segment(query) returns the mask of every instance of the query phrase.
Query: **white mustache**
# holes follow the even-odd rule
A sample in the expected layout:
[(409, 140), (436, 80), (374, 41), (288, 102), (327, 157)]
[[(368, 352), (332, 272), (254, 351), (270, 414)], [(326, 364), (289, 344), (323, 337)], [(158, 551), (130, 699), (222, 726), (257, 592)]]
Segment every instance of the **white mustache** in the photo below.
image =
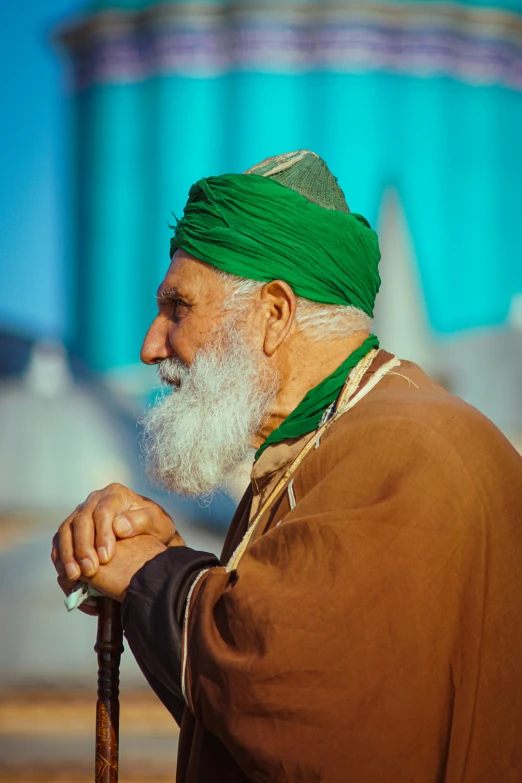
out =
[(157, 368), (158, 374), (161, 382), (167, 384), (173, 384), (180, 386), (183, 381), (187, 376), (189, 372), (189, 366), (176, 357), (171, 357), (162, 361)]

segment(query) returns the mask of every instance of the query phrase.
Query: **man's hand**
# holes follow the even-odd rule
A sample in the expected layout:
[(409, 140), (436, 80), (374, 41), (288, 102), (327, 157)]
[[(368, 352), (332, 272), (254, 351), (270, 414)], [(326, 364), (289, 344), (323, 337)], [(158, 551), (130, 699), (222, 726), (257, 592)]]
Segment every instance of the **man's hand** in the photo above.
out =
[[(128, 587), (133, 576), (147, 562), (168, 548), (155, 537), (148, 535), (141, 535), (130, 539), (116, 542), (115, 551), (109, 564), (99, 566), (93, 578), (81, 578), (86, 582), (105, 595), (118, 601), (123, 601)], [(65, 577), (59, 576), (58, 583), (67, 596), (78, 583), (74, 580), (70, 580)], [(96, 614), (97, 610), (92, 607), (79, 607), (85, 609), (89, 609), (88, 614)]]
[(120, 484), (111, 484), (104, 489), (92, 492), (88, 497), (60, 526), (54, 538), (51, 556), (59, 577), (73, 583), (80, 579), (87, 581), (94, 578), (100, 566), (108, 564), (115, 554), (117, 539), (128, 539), (138, 536), (153, 537), (164, 546), (185, 545), (177, 531), (172, 520), (161, 507), (149, 499), (137, 494)]

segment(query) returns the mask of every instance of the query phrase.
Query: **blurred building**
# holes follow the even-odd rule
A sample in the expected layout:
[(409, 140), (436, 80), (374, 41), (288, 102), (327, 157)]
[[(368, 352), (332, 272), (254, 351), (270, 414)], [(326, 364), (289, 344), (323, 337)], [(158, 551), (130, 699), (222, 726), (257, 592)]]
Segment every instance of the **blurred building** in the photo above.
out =
[(22, 375), (7, 378), (0, 383), (0, 420), (2, 424), (2, 436), (0, 440), (0, 515), (13, 510), (39, 514), (51, 510), (55, 515), (61, 512), (66, 516), (96, 487), (102, 487), (114, 481), (130, 485), (140, 481), (139, 465), (126, 421), (111, 405), (106, 395), (101, 395), (94, 384), (74, 377), (66, 352), (61, 344), (37, 342), (33, 345), (28, 363)]
[[(522, 190), (522, 3), (352, 2), (207, 2), (97, 2), (87, 15), (61, 29), (57, 38), (68, 56), (74, 148), (74, 306), (71, 314), (76, 343), (86, 363), (126, 387), (141, 391), (148, 385), (136, 364), (141, 340), (154, 310), (153, 294), (167, 266), (170, 213), (181, 213), (190, 184), (204, 174), (241, 170), (266, 156), (303, 146), (319, 151), (336, 173), (352, 208), (363, 213), (381, 230), (384, 286), (378, 303), (377, 324), (387, 346), (420, 362), (509, 431), (522, 431), (520, 336), (510, 328), (520, 326), (522, 294), (522, 237), (518, 219)], [(501, 384), (483, 384), (484, 373), (503, 379)]]

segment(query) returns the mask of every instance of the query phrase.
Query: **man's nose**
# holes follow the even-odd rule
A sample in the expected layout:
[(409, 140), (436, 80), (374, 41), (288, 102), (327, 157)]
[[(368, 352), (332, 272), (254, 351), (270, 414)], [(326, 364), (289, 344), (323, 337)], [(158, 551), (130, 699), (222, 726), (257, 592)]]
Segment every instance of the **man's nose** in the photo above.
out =
[(154, 365), (173, 355), (173, 351), (169, 339), (168, 329), (166, 325), (162, 323), (160, 317), (156, 317), (149, 329), (144, 339), (140, 354), (140, 358), (142, 362), (148, 365)]

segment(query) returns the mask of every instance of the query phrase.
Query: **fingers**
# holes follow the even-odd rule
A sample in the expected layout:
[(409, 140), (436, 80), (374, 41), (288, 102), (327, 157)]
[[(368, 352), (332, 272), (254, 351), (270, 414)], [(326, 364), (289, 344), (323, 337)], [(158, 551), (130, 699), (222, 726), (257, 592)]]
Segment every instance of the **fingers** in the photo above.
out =
[(131, 538), (138, 535), (151, 535), (165, 545), (169, 544), (177, 535), (174, 523), (162, 508), (148, 498), (138, 495), (122, 485), (112, 484), (103, 489), (91, 493), (83, 504), (79, 505), (60, 527), (54, 539), (51, 557), (58, 574), (69, 579), (92, 578), (97, 574), (99, 566), (108, 564), (115, 555), (116, 538)]
[(94, 510), (92, 516), (95, 532), (95, 539), (94, 544), (101, 564), (105, 564), (109, 562), (114, 555), (116, 539), (113, 529), (113, 521), (118, 512), (121, 510), (121, 501), (117, 498), (108, 498), (110, 499), (100, 501)]
[(62, 525), (59, 530), (58, 556), (53, 557), (56, 566), (60, 560), (68, 578), (78, 578), (82, 575), (89, 577), (96, 575), (100, 562), (108, 563), (114, 554), (115, 540), (112, 530), (112, 518), (122, 508), (121, 487), (117, 485), (111, 485), (103, 490), (92, 492), (87, 498)]
[[(76, 512), (69, 529), (72, 530), (73, 547), (74, 549), (73, 554), (75, 562), (79, 565), (82, 574), (89, 577), (94, 575), (97, 571), (99, 566), (99, 559), (94, 545), (95, 541), (95, 532), (93, 518), (93, 511), (88, 507)], [(67, 576), (72, 577), (67, 568), (67, 564), (61, 545), (60, 549)]]
[(71, 592), (71, 591), (77, 587), (77, 580), (69, 579), (67, 577), (63, 577), (59, 576), (57, 579), (57, 583), (67, 597)]
[(65, 570), (62, 562), (60, 557), (58, 537), (57, 533), (53, 538), (52, 544), (51, 557), (52, 561), (57, 572), (61, 576), (65, 576)]
[(87, 615), (97, 617), (98, 615), (98, 610), (97, 606), (92, 606), (88, 604), (83, 604), (78, 607), (78, 611), (79, 611)]
[(69, 580), (78, 580), (81, 574), (80, 566), (74, 555), (74, 541), (71, 524), (72, 517), (69, 517), (60, 527), (57, 534), (58, 542), (59, 558), (61, 562), (63, 570)]
[(158, 505), (152, 505), (128, 511), (115, 517), (113, 524), (113, 530), (119, 538), (130, 538), (139, 535), (152, 535), (164, 544), (167, 545), (176, 534), (175, 525), (168, 515)]

